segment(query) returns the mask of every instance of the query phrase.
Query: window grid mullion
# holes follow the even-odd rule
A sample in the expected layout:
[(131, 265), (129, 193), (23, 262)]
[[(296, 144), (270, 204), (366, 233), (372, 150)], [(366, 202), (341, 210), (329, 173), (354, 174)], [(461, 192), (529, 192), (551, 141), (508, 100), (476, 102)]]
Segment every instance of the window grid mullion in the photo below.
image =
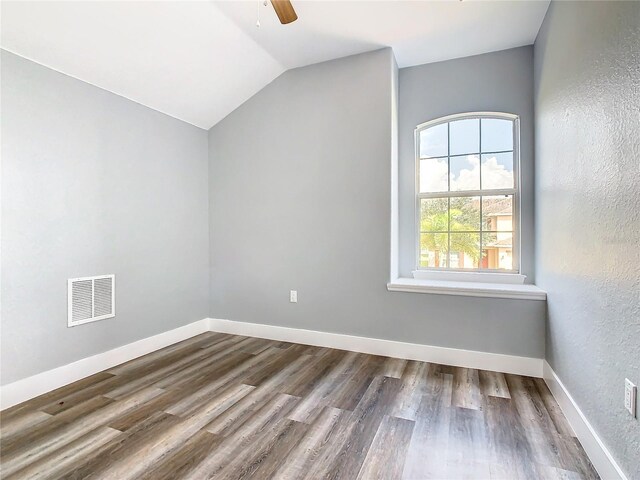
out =
[[(482, 269), (482, 257), (483, 235), (483, 198), (482, 194), (479, 198), (480, 229), (479, 242), (479, 250), (478, 269)], [(481, 153), (479, 155), (479, 172), (480, 190), (482, 191), (483, 188), (482, 179), (482, 119), (479, 119), (478, 123), (479, 125), (479, 149)]]
[[(485, 233), (506, 234), (512, 234), (514, 231), (506, 230), (488, 230), (483, 232)], [(452, 233), (465, 233), (478, 234), (481, 232), (478, 230), (462, 230), (460, 231), (452, 231)], [(421, 229), (420, 233), (425, 234), (448, 233), (448, 231), (441, 231), (437, 230), (431, 231), (422, 231)]]
[[(456, 157), (474, 155), (495, 155), (507, 153), (513, 153), (515, 150), (503, 150), (499, 151), (476, 152), (471, 152), (462, 154), (450, 155)], [(420, 156), (419, 159), (422, 160), (436, 159), (440, 158), (444, 158), (448, 155), (443, 156), (441, 155), (439, 156)]]
[(425, 192), (417, 194), (418, 198), (423, 199), (445, 198), (450, 197), (456, 198), (461, 197), (488, 196), (501, 196), (516, 195), (516, 189), (493, 189), (491, 190), (468, 190), (445, 192)]
[(451, 219), (450, 206), (451, 200), (452, 199), (448, 198), (447, 219), (448, 219), (447, 234), (447, 238), (448, 242), (447, 247), (447, 253), (446, 262), (447, 268), (450, 268), (450, 264), (451, 236)]
[[(451, 212), (450, 214), (451, 206), (451, 197), (448, 197), (447, 208), (447, 243), (446, 264), (446, 268), (450, 268), (451, 246)], [(451, 192), (451, 152), (450, 129), (450, 121), (447, 125), (447, 159), (448, 163), (447, 172), (447, 176), (448, 192)]]

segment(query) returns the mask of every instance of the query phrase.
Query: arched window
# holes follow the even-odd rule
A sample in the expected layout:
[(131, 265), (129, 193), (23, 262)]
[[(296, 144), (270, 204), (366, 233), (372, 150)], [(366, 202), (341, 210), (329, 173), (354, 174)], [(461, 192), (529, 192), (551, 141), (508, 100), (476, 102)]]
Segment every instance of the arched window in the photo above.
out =
[(416, 226), (417, 270), (453, 270), (519, 273), (519, 121), (516, 115), (501, 113), (466, 113), (441, 118), (419, 125), (415, 130), (416, 148)]

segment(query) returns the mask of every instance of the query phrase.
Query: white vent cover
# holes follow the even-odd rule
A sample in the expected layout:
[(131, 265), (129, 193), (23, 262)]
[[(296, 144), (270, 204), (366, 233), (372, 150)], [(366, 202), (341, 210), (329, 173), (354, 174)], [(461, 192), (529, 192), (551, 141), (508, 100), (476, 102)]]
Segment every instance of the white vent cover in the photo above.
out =
[(86, 277), (71, 279), (68, 280), (68, 327), (104, 319), (115, 316), (115, 275), (101, 275), (103, 276)]

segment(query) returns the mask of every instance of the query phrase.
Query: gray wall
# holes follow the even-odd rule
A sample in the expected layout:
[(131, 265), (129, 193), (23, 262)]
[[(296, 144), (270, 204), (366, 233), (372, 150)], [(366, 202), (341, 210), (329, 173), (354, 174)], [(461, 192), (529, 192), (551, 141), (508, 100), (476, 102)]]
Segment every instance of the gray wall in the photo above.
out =
[(533, 46), (527, 46), (502, 51), (401, 69), (399, 77), (399, 140), (400, 266), (400, 276), (412, 277), (411, 271), (416, 268), (415, 249), (415, 162), (414, 129), (419, 124), (451, 114), (484, 111), (506, 112), (519, 115), (521, 123), (521, 272), (528, 277), (526, 283), (534, 283), (534, 225), (533, 198), (534, 185), (533, 84)]
[(548, 291), (547, 359), (630, 479), (640, 478), (640, 423), (623, 409), (624, 377), (640, 383), (640, 2), (552, 2), (535, 45), (536, 169), (536, 258), (537, 284)]
[[(208, 316), (207, 132), (97, 88), (2, 51), (2, 239), (1, 382), (5, 384)], [(116, 317), (67, 329), (67, 278), (116, 273)]]
[[(387, 49), (287, 71), (209, 131), (210, 178), (211, 304), (209, 314), (213, 317), (524, 356), (542, 357), (544, 352), (544, 302), (388, 292), (390, 245), (390, 199), (393, 56)], [(288, 300), (289, 289), (298, 289), (299, 302), (291, 305)]]

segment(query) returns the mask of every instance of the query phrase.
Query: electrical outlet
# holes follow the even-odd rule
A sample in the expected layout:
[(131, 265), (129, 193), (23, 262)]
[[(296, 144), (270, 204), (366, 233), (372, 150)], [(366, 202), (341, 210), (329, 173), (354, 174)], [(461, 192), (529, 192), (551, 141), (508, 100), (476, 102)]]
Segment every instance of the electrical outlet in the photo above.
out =
[(636, 399), (637, 387), (629, 379), (625, 379), (625, 407), (634, 418), (636, 417)]
[(290, 290), (290, 303), (297, 303), (297, 291), (295, 290)]

